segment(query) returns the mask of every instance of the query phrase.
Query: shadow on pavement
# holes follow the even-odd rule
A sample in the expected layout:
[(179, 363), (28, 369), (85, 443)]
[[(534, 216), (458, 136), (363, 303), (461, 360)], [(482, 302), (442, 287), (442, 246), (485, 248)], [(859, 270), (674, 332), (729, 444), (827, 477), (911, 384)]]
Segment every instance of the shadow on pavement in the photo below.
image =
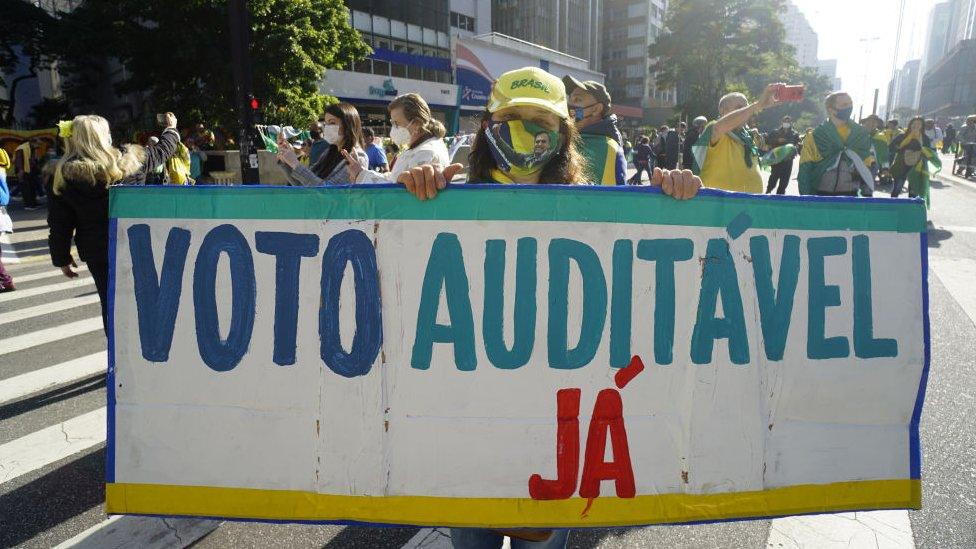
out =
[(92, 377), (75, 382), (35, 396), (6, 405), (0, 406), (0, 420), (6, 420), (41, 407), (82, 395), (105, 387), (106, 374), (97, 374), (97, 377)]
[(380, 547), (399, 548), (408, 542), (421, 529), (406, 527), (373, 527), (365, 528), (347, 527), (327, 543), (323, 548), (338, 549), (371, 549)]
[(105, 449), (101, 448), (5, 494), (0, 495), (0, 512), (2, 519), (0, 530), (0, 547), (11, 547), (16, 546), (88, 510), (104, 501), (104, 483)]
[(947, 230), (935, 228), (932, 222), (928, 220), (928, 246), (931, 248), (937, 248), (941, 246), (941, 242), (953, 237), (953, 233)]

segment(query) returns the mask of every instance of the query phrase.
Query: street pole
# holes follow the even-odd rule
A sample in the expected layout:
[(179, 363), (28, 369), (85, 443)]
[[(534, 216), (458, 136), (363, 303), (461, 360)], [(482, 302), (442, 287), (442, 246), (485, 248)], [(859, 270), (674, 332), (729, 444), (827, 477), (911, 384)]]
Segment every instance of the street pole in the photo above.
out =
[(872, 112), (873, 116), (877, 114), (877, 110), (879, 95), (879, 88), (875, 88), (874, 93)]
[(235, 91), (235, 99), (238, 116), (238, 142), (240, 153), (242, 184), (259, 184), (259, 176), (257, 152), (251, 137), (255, 122), (251, 106), (252, 90), (252, 75), (249, 51), (250, 37), (249, 17), (246, 0), (228, 0), (228, 17), (233, 74)]
[[(897, 68), (897, 63), (902, 35), (903, 22), (905, 12), (906, 0), (901, 0), (900, 5), (899, 14), (894, 51), (892, 62), (891, 77), (892, 82), (894, 81)], [(893, 118), (892, 114), (892, 110), (894, 106), (894, 86), (892, 86), (886, 98), (886, 118)]]

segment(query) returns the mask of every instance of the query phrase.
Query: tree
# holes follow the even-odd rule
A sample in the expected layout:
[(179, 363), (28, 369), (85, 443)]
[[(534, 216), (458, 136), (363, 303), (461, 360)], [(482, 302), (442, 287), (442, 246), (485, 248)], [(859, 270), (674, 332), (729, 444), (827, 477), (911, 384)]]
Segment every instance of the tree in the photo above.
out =
[[(115, 93), (122, 94), (137, 92), (145, 94), (147, 112), (175, 111), (184, 120), (194, 120), (229, 128), (236, 126), (234, 89), (231, 65), (226, 2), (219, 0), (85, 0), (76, 10), (61, 15), (57, 35), (50, 43), (72, 74), (74, 90), (71, 98), (84, 103), (83, 93), (97, 83), (90, 80), (107, 58), (115, 60), (121, 67), (116, 76)], [(250, 0), (251, 22), (251, 54), (254, 78), (254, 94), (259, 98), (267, 123), (304, 125), (321, 114), (324, 106), (335, 99), (320, 93), (317, 85), (328, 68), (343, 67), (372, 51), (349, 22), (349, 12), (340, 0)]]
[(723, 94), (733, 91), (740, 91), (757, 97), (767, 83), (780, 81), (807, 84), (807, 99), (802, 103), (781, 107), (762, 115), (761, 121), (791, 113), (796, 119), (805, 116), (811, 119), (818, 112), (822, 112), (822, 94), (830, 84), (813, 69), (798, 67), (792, 47), (785, 43), (783, 26), (778, 15), (784, 8), (784, 0), (672, 0), (665, 21), (666, 30), (650, 48), (649, 53), (654, 60), (652, 70), (657, 71), (657, 84), (662, 87), (677, 87), (679, 102), (676, 108), (688, 119), (702, 114), (712, 119), (718, 115), (718, 102)]
[(8, 99), (0, 112), (0, 124), (13, 125), (18, 88), (25, 81), (36, 78), (39, 70), (51, 62), (44, 49), (45, 39), (55, 21), (48, 12), (30, 2), (17, 0), (5, 3), (0, 20), (0, 83), (7, 91)]

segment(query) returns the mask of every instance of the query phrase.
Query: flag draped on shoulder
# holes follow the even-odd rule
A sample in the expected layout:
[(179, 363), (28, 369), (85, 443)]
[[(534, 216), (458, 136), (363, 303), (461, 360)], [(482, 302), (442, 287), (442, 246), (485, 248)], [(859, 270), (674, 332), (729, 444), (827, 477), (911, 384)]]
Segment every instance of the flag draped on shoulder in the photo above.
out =
[(835, 169), (842, 160), (851, 163), (863, 180), (873, 188), (873, 176), (865, 162), (872, 162), (874, 157), (874, 148), (870, 134), (861, 126), (852, 122), (847, 123), (850, 131), (845, 142), (841, 137), (833, 123), (827, 120), (804, 138), (798, 176), (798, 186), (801, 194), (814, 194), (824, 175), (830, 170)]
[[(744, 152), (743, 161), (747, 167), (751, 167), (754, 161), (758, 161), (759, 165), (764, 168), (781, 162), (790, 158), (796, 154), (797, 150), (793, 144), (787, 144), (774, 148), (762, 155), (749, 133), (743, 127), (728, 132), (728, 136), (743, 146)], [(694, 162), (692, 170), (696, 175), (700, 175), (705, 162), (712, 139), (715, 122), (713, 121), (706, 125), (698, 139), (692, 147)]]

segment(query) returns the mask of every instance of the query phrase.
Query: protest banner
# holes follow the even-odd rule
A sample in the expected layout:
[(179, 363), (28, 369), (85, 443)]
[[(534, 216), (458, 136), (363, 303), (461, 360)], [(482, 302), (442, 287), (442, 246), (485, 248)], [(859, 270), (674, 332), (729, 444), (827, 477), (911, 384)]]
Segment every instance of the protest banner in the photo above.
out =
[(546, 527), (641, 525), (871, 509), (918, 508), (921, 504), (918, 424), (929, 365), (925, 205), (909, 200), (755, 196), (707, 191), (684, 203), (647, 188), (455, 185), (431, 201), (421, 202), (397, 186), (378, 185), (347, 188), (199, 187), (114, 187), (111, 191), (111, 295), (107, 512), (274, 520), (455, 526)]

